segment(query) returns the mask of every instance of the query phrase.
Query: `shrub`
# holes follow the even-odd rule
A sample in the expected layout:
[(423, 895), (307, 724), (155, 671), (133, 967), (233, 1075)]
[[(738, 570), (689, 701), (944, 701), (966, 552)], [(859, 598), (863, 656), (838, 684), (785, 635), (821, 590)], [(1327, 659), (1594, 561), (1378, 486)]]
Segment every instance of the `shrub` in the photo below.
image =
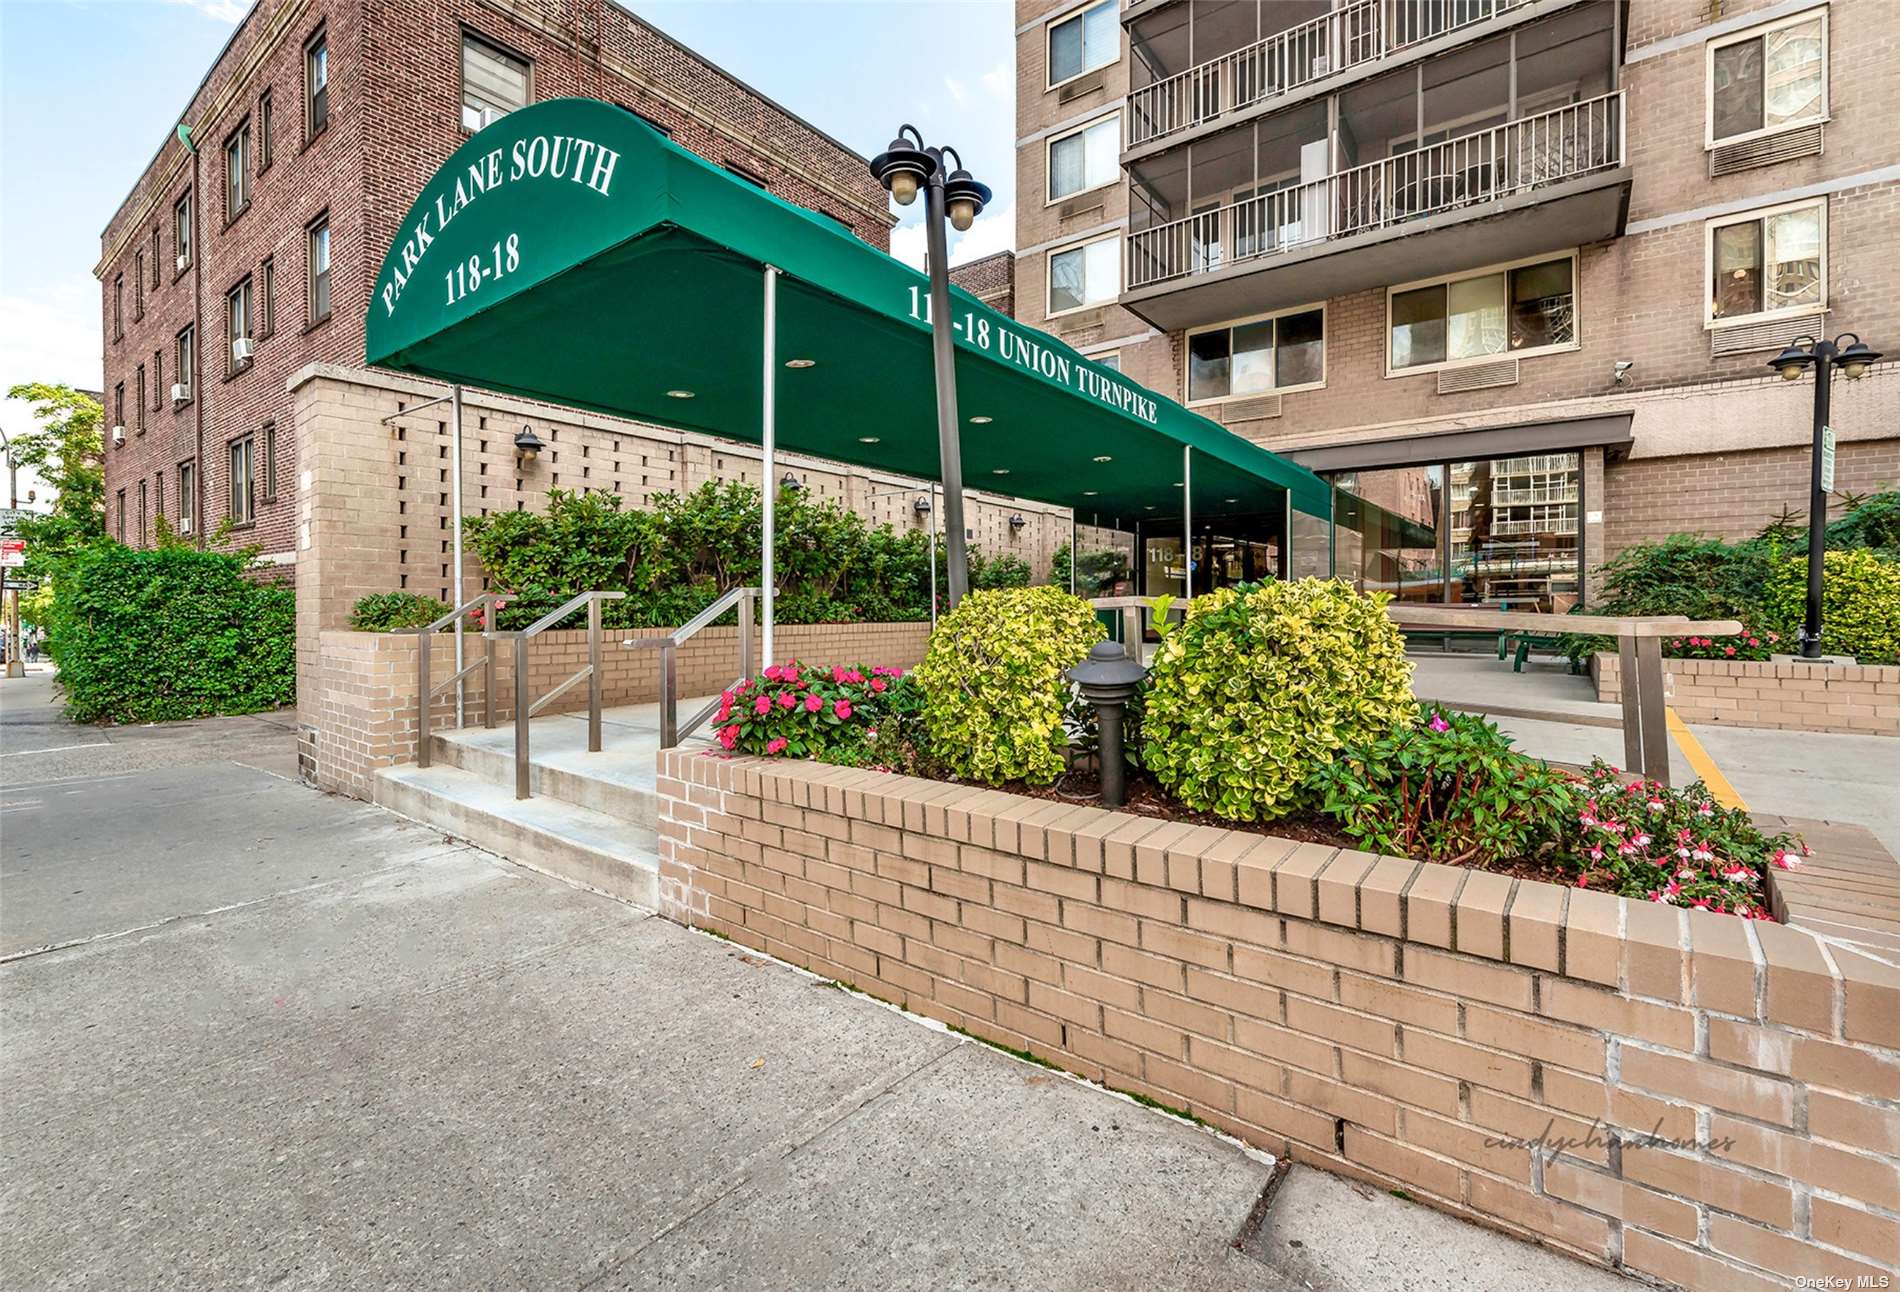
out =
[(908, 688), (902, 669), (880, 667), (803, 665), (795, 660), (767, 667), (762, 674), (723, 692), (712, 726), (717, 740), (727, 750), (759, 755), (816, 758), (833, 748), (862, 746), (897, 704), (897, 691)]
[(1664, 639), (1661, 645), (1662, 654), (1672, 658), (1741, 661), (1759, 661), (1769, 659), (1774, 653), (1786, 651), (1779, 634), (1768, 630), (1755, 631), (1745, 628), (1739, 635), (1721, 637), (1687, 636)]
[(108, 542), (96, 544), (62, 559), (57, 573), (59, 591), (47, 625), (68, 715), (78, 721), (149, 722), (268, 710), (295, 702), (295, 593), (287, 586), (255, 582), (245, 576), (249, 555), (210, 552), (169, 544), (143, 551)]
[(1319, 764), (1309, 773), (1308, 787), (1321, 798), (1321, 807), (1361, 846), (1402, 856), (1478, 866), (1530, 856), (1559, 837), (1570, 814), (1570, 778), (1539, 760), (1511, 750), (1511, 739), (1481, 716), (1427, 708), (1412, 722), (1376, 738), (1348, 743), (1332, 761)]
[(995, 784), (1020, 779), (1035, 783), (1050, 783), (1064, 770), (1064, 705), (1072, 689), (1063, 672), (1079, 663), (1103, 633), (1089, 604), (1061, 589), (1045, 586), (970, 592), (954, 611), (940, 619), (916, 676), (927, 694), (922, 719), (926, 750), (955, 775)]
[(1316, 766), (1332, 758), (1341, 746), (1377, 740), (1408, 720), (1414, 710), (1402, 636), (1384, 612), (1387, 594), (1362, 595), (1342, 581), (1307, 579), (1224, 588), (1191, 601), (1185, 622), (1168, 633), (1157, 652), (1143, 718), (1143, 764), (1187, 806), (1235, 820), (1271, 820), (1291, 812), (1312, 796), (1304, 786)]
[(1812, 851), (1788, 834), (1764, 835), (1744, 809), (1722, 807), (1700, 780), (1684, 790), (1673, 790), (1656, 781), (1625, 781), (1618, 771), (1598, 758), (1575, 788), (1576, 806), (1566, 825), (1564, 846), (1580, 873), (1580, 886), (1601, 886), (1619, 895), (1761, 919), (1773, 919), (1765, 904), (1764, 886), (1768, 867), (1794, 868)]
[[(1900, 663), (1900, 564), (1867, 551), (1829, 551), (1824, 556), (1822, 623), (1822, 648), (1825, 653), (1851, 655), (1862, 663)], [(1804, 556), (1779, 563), (1764, 589), (1763, 617), (1791, 641), (1802, 624), (1806, 602), (1807, 562)]]
[[(968, 558), (970, 569), (970, 587), (978, 589), (989, 589), (1030, 586), (1033, 570), (1023, 558), (1007, 553), (993, 557), (984, 557), (980, 551), (972, 550)], [(1066, 591), (1066, 577), (1061, 587)]]
[(367, 595), (358, 599), (352, 610), (349, 626), (358, 631), (386, 632), (421, 628), (448, 613), (451, 607), (441, 600), (409, 592), (392, 592)]

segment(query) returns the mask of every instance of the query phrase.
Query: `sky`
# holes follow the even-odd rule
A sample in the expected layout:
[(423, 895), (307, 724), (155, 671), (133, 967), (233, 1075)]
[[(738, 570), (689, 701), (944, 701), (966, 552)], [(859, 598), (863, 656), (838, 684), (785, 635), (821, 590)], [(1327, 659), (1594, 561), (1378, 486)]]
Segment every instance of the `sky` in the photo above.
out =
[[(102, 383), (100, 287), (91, 274), (100, 252), (99, 234), (176, 122), (199, 82), (249, 6), (249, 0), (0, 0), (0, 390), (34, 379), (96, 389)], [(995, 191), (995, 201), (967, 234), (952, 234), (953, 265), (1014, 246), (1013, 4), (1008, 0), (622, 0), (635, 13), (864, 156), (880, 152), (902, 122), (915, 124), (930, 143), (951, 143), (974, 174)], [(907, 209), (892, 236), (892, 253), (921, 267), (924, 243), (920, 201)], [(0, 401), (0, 428), (12, 435), (34, 424), (28, 407), (16, 401)], [(49, 491), (22, 473), (19, 492), (38, 486), (42, 509)]]

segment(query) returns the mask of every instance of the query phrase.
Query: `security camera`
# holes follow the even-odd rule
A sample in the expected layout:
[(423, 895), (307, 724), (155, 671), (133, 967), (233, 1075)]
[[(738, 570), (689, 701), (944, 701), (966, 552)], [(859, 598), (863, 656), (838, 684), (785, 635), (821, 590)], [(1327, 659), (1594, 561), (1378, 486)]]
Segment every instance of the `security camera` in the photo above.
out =
[(1633, 367), (1633, 361), (1627, 360), (1619, 360), (1614, 362), (1613, 369), (1613, 383), (1619, 386), (1628, 384), (1630, 371)]

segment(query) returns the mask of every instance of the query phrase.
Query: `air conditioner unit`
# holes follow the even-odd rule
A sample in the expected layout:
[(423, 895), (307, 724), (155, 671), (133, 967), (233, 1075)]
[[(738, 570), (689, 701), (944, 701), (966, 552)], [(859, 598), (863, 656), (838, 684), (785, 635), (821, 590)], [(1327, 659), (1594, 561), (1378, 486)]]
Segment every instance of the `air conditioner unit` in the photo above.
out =
[(176, 403), (188, 401), (191, 397), (191, 387), (185, 383), (173, 383), (171, 387), (171, 400)]
[(121, 425), (115, 425), (111, 431), (111, 437), (112, 441), (115, 445), (122, 444), (125, 438), (125, 428)]
[(184, 254), (179, 254), (175, 260), (176, 270), (181, 272), (186, 269), (189, 263), (189, 257)]
[(241, 364), (250, 361), (254, 354), (254, 343), (249, 337), (239, 337), (232, 342), (232, 354), (234, 363)]

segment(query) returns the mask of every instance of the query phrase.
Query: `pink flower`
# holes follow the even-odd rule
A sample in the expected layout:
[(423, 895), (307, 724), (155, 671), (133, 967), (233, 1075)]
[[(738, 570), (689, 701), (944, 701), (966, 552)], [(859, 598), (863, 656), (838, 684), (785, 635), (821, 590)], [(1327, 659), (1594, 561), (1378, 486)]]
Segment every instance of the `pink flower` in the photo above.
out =
[(753, 707), (756, 714), (763, 715), (770, 712), (772, 705), (770, 698), (762, 694), (755, 698)]
[(1442, 733), (1450, 729), (1450, 725), (1441, 714), (1435, 712), (1428, 724), (1429, 729), (1435, 732)]
[(838, 719), (843, 720), (851, 717), (853, 710), (849, 702), (840, 698), (833, 703), (833, 713)]
[(822, 709), (823, 701), (817, 693), (808, 693), (805, 697), (804, 706), (807, 712), (816, 713)]
[(1761, 645), (1758, 639), (1752, 636), (1747, 639), (1747, 645), (1752, 648)]
[(779, 694), (778, 699), (778, 703), (780, 707), (788, 709), (793, 708), (796, 703), (796, 699), (792, 692), (784, 691)]
[(740, 729), (736, 723), (723, 728), (720, 732), (718, 739), (722, 746), (728, 750), (734, 749), (738, 741)]
[(1797, 857), (1784, 848), (1776, 850), (1770, 860), (1773, 865), (1784, 870), (1796, 868), (1802, 864), (1801, 858)]
[(782, 737), (778, 737), (769, 741), (766, 748), (769, 755), (776, 755), (782, 752), (788, 745), (788, 740)]
[(874, 679), (871, 683), (871, 687), (874, 692), (882, 693), (887, 690), (888, 683), (880, 677)]
[(778, 665), (770, 665), (764, 671), (764, 676), (767, 680), (776, 681), (780, 681), (784, 680), (783, 671)]
[(847, 678), (846, 670), (841, 666), (834, 666), (831, 671), (831, 675), (834, 683), (843, 684)]
[(1736, 648), (1732, 645), (1724, 647), (1724, 652), (1725, 656), (1733, 656), (1736, 652)]
[(790, 661), (782, 668), (782, 680), (792, 683), (798, 683), (800, 674), (796, 661)]

